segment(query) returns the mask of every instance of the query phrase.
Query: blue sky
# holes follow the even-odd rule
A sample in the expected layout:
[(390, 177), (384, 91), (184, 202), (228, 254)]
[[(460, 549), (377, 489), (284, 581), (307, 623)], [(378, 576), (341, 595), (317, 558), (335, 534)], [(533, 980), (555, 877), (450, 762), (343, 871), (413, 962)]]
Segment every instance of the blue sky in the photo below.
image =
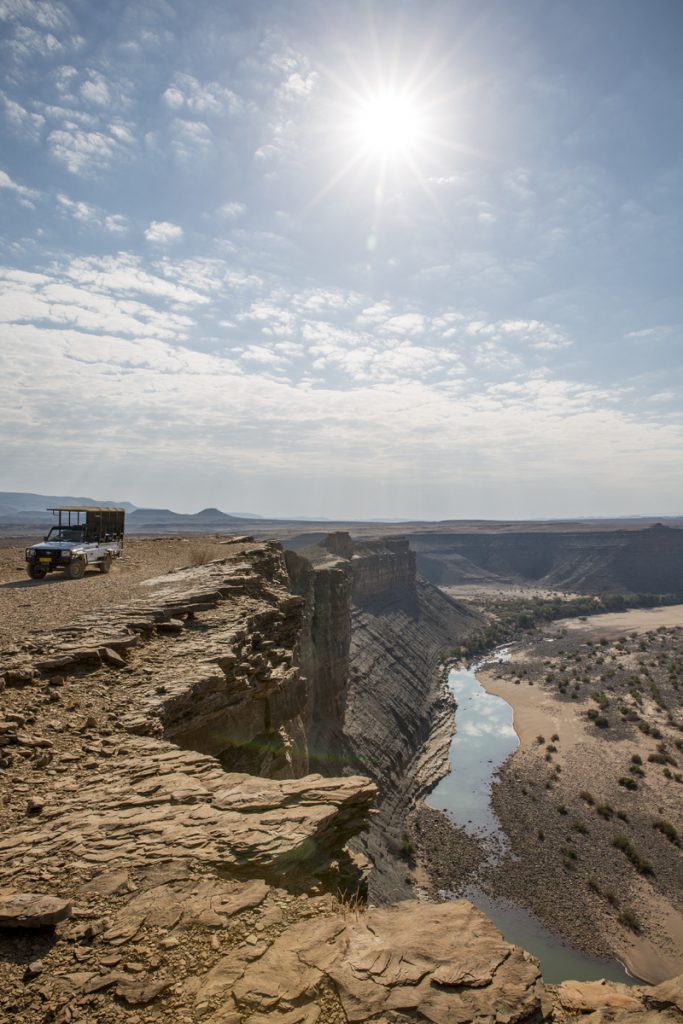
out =
[(92, 494), (192, 512), (208, 505), (267, 514), (342, 517), (509, 518), (683, 512), (682, 322), (683, 8), (679, 0), (455, 0), (237, 2), (0, 0), (0, 352), (4, 397), (0, 413), (0, 489)]

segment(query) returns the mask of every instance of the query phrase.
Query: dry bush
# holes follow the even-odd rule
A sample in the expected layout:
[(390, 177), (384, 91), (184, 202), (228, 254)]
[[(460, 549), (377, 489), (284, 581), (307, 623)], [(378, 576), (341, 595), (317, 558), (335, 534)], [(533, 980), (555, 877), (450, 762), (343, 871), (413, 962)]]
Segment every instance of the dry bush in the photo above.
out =
[(187, 565), (192, 566), (206, 565), (217, 557), (213, 545), (205, 543), (194, 543), (190, 545), (187, 554), (188, 560)]

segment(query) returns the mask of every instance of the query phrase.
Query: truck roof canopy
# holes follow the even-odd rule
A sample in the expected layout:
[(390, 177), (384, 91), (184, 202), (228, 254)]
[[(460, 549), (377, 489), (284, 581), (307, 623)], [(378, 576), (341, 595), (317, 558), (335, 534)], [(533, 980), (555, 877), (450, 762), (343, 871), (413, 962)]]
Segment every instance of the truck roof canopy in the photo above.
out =
[(65, 506), (50, 508), (46, 509), (49, 511), (58, 512), (81, 512), (85, 513), (92, 512), (111, 512), (126, 513), (124, 508), (112, 506), (96, 506), (91, 505), (87, 506)]

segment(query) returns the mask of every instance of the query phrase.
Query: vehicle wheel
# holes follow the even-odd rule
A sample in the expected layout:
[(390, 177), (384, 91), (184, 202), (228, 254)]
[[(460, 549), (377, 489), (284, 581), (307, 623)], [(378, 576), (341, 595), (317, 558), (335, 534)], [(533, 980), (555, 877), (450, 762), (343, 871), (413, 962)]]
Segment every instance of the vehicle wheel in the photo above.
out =
[(110, 553), (108, 553), (101, 562), (98, 563), (98, 566), (101, 573), (105, 574), (110, 572), (112, 564), (112, 557)]
[(41, 567), (34, 564), (27, 564), (27, 572), (29, 576), (33, 579), (41, 579), (45, 577), (48, 571)]
[(85, 571), (85, 563), (83, 559), (77, 558), (70, 562), (66, 569), (66, 577), (73, 580), (83, 578)]

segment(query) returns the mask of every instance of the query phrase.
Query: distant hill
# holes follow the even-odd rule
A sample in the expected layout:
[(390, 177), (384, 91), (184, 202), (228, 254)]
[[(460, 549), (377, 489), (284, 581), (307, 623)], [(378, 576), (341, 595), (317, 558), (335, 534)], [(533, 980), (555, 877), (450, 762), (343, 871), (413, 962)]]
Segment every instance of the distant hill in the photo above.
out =
[(230, 515), (214, 508), (208, 508), (193, 514), (176, 513), (168, 509), (158, 509), (138, 508), (127, 516), (127, 529), (133, 531), (150, 532), (148, 531), (177, 532), (199, 530), (218, 530), (231, 529), (237, 527), (242, 528), (249, 520), (244, 517)]
[(70, 495), (54, 495), (23, 492), (0, 492), (0, 526), (8, 529), (14, 526), (30, 529), (43, 527), (53, 523), (53, 517), (48, 508), (69, 505), (107, 505), (125, 508), (127, 515), (127, 528), (132, 531), (139, 530), (146, 532), (157, 529), (163, 532), (172, 531), (209, 529), (216, 530), (228, 528), (245, 521), (261, 519), (259, 515), (244, 513), (225, 513), (215, 508), (208, 508), (194, 514), (177, 513), (167, 509), (140, 508), (130, 502)]
[(24, 492), (0, 492), (0, 515), (6, 515), (31, 511), (44, 512), (47, 508), (63, 505), (104, 505), (122, 507), (128, 512), (132, 512), (137, 506), (129, 502), (106, 499), (93, 499), (88, 497), (68, 495), (49, 495)]

